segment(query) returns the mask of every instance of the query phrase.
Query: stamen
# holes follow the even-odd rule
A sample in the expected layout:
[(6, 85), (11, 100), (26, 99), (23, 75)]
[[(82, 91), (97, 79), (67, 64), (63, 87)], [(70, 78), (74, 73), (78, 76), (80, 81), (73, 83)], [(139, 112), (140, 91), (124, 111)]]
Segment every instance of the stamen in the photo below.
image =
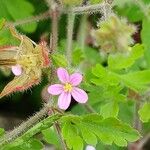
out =
[(72, 85), (70, 83), (66, 83), (63, 88), (64, 88), (64, 91), (67, 92), (71, 92), (72, 88)]

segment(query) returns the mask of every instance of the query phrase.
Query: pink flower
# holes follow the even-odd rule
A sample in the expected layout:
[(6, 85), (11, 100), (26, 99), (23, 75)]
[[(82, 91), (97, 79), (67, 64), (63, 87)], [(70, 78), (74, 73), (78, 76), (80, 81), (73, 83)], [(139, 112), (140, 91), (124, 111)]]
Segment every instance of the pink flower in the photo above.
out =
[(12, 66), (11, 69), (14, 75), (16, 76), (20, 76), (22, 73), (22, 69), (20, 65), (14, 65), (16, 66)]
[(53, 95), (60, 95), (58, 99), (58, 105), (60, 109), (66, 110), (69, 106), (71, 102), (71, 95), (77, 102), (82, 103), (86, 103), (88, 99), (88, 97), (87, 93), (83, 90), (77, 87), (75, 86), (77, 86), (81, 83), (82, 79), (82, 75), (79, 73), (75, 73), (71, 75), (68, 74), (67, 70), (66, 70), (63, 68), (58, 68), (57, 73), (57, 75), (59, 79), (61, 82), (61, 84), (55, 84), (48, 87), (48, 92)]

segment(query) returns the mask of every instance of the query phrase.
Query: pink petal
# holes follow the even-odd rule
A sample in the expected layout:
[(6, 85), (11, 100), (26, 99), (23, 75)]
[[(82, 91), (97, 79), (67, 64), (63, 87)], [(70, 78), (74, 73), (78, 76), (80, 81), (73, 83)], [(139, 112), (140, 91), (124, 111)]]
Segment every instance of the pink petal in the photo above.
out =
[(80, 103), (86, 103), (88, 99), (88, 97), (87, 93), (83, 90), (76, 87), (74, 87), (71, 93), (71, 94), (76, 101)]
[(16, 66), (12, 66), (11, 69), (14, 75), (16, 76), (20, 76), (22, 73), (22, 69), (20, 65), (14, 65)]
[(96, 150), (95, 147), (94, 147), (90, 145), (89, 144), (86, 148), (86, 150)]
[(55, 84), (48, 87), (48, 93), (54, 95), (58, 95), (62, 93), (63, 91), (63, 85), (59, 84)]
[(76, 86), (80, 84), (82, 80), (82, 75), (79, 73), (75, 73), (71, 75), (70, 78), (70, 83), (74, 86)]
[(69, 106), (71, 102), (71, 94), (67, 92), (64, 92), (59, 96), (58, 101), (58, 105), (60, 109), (66, 110)]
[(62, 83), (67, 83), (69, 80), (69, 75), (67, 71), (68, 70), (66, 70), (63, 68), (58, 68), (57, 71), (57, 75), (59, 79)]

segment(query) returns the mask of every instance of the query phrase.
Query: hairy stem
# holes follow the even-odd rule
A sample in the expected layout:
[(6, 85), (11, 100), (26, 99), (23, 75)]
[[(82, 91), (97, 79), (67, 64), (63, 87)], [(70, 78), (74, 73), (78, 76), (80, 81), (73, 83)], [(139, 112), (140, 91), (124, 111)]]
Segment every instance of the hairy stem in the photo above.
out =
[[(63, 115), (58, 114), (54, 114), (41, 121), (31, 128), (21, 136), (16, 139), (16, 140), (9, 144), (11, 145), (12, 144), (13, 148), (15, 144), (15, 146), (22, 145), (24, 142), (24, 140), (28, 141), (29, 139), (38, 133), (42, 132), (41, 131), (46, 129), (52, 126), (54, 124), (52, 123), (56, 121)], [(5, 144), (0, 144), (0, 147), (4, 145)]]
[(61, 142), (63, 146), (63, 150), (68, 150), (67, 146), (62, 136), (61, 131), (60, 125), (59, 122), (56, 122), (54, 125), (55, 128), (60, 138)]
[(91, 14), (89, 13), (93, 14), (91, 13), (103, 12), (103, 8), (107, 6), (105, 5), (109, 5), (108, 4), (102, 3), (98, 4), (90, 5), (85, 6), (77, 7), (67, 9), (62, 11), (62, 13), (67, 14), (71, 13), (78, 14), (82, 14), (86, 13)]
[(85, 46), (85, 42), (87, 34), (87, 16), (88, 15), (84, 14), (81, 19), (81, 22), (80, 27), (78, 33), (78, 42), (82, 50), (84, 50)]
[(50, 46), (50, 50), (52, 54), (54, 50), (55, 52), (57, 48), (58, 38), (58, 15), (57, 6), (54, 2), (53, 6), (54, 5), (51, 12), (51, 9), (49, 13), (51, 14), (52, 12), (52, 18), (51, 16), (52, 22), (52, 35), (50, 39), (51, 45)]
[[(85, 13), (86, 14), (94, 13), (103, 12), (104, 7), (107, 7), (108, 5), (109, 4), (101, 3), (99, 4), (84, 6), (77, 7), (71, 8), (66, 9), (66, 8), (63, 9), (61, 8), (57, 10), (59, 11), (63, 14), (71, 14), (69, 13), (81, 14)], [(19, 26), (21, 25), (30, 23), (39, 21), (50, 18), (51, 14), (51, 12), (49, 11), (47, 11), (43, 13), (36, 16), (33, 16), (26, 19), (19, 20), (15, 22), (8, 22), (6, 25), (6, 27), (13, 26)]]
[(109, 17), (112, 12), (111, 6), (108, 2), (108, 0), (105, 0), (105, 6), (103, 8), (103, 16), (102, 20), (105, 20)]
[[(58, 38), (58, 10), (57, 10), (58, 8), (56, 3), (54, 2), (56, 1), (50, 0), (52, 1), (48, 0), (47, 1), (49, 8), (49, 13), (52, 14), (52, 18), (51, 16), (52, 22), (52, 35), (50, 37), (50, 54), (52, 54), (57, 50)], [(60, 138), (62, 147), (63, 150), (67, 150), (67, 147), (61, 133), (60, 127), (58, 122), (55, 122), (53, 125), (57, 132)], [(54, 80), (55, 69), (52, 63), (51, 65), (51, 71), (50, 84), (52, 84)], [(49, 110), (51, 114), (55, 115), (55, 110), (53, 109), (51, 109)], [(49, 102), (50, 104), (50, 101)]]
[(17, 22), (8, 22), (6, 25), (6, 27), (13, 26), (15, 27), (16, 26), (22, 25), (34, 22), (36, 22), (49, 18), (49, 11), (45, 12), (36, 16), (35, 16), (28, 18), (16, 21)]
[(34, 125), (39, 122), (39, 120), (43, 119), (47, 114), (48, 110), (49, 110), (49, 106), (47, 105), (45, 106), (38, 112), (33, 116), (27, 120), (28, 121), (22, 123), (21, 125), (10, 132), (7, 133), (4, 137), (0, 139), (0, 145), (4, 144), (8, 142), (10, 142), (17, 138), (17, 137), (21, 135)]
[(68, 19), (67, 34), (67, 49), (66, 54), (69, 65), (71, 65), (72, 61), (72, 45), (73, 35), (73, 31), (74, 25), (75, 15), (71, 13), (72, 14), (68, 14)]
[[(68, 150), (67, 146), (65, 142), (61, 133), (61, 130), (60, 125), (58, 121), (56, 121), (53, 126), (54, 126), (54, 127), (56, 131), (59, 136), (61, 142), (62, 148), (64, 150)], [(51, 108), (50, 110), (50, 114), (56, 115), (55, 114), (58, 112), (54, 110), (56, 109)], [(63, 114), (62, 112), (61, 114)]]

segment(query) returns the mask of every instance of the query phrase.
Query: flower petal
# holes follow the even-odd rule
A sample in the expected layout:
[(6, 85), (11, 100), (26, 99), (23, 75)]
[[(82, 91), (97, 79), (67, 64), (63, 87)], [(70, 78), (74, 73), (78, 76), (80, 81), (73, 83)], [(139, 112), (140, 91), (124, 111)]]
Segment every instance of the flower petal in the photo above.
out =
[(76, 101), (80, 103), (86, 103), (88, 99), (88, 97), (87, 93), (83, 90), (79, 88), (75, 87), (74, 87), (71, 93), (71, 94)]
[(54, 95), (58, 95), (62, 93), (63, 91), (63, 85), (59, 84), (55, 84), (48, 87), (48, 93)]
[(96, 150), (95, 147), (94, 147), (90, 145), (88, 145), (87, 147), (86, 145), (86, 150)]
[(70, 83), (74, 86), (76, 86), (80, 84), (82, 80), (82, 75), (79, 73), (75, 73), (71, 75), (70, 78)]
[(60, 109), (66, 110), (69, 106), (71, 102), (71, 94), (67, 92), (64, 92), (59, 96), (58, 101), (58, 105)]
[(14, 67), (13, 65), (11, 69), (13, 73), (15, 76), (20, 76), (22, 73), (22, 69), (20, 65), (15, 65)]
[(69, 75), (66, 69), (62, 68), (58, 68), (57, 71), (57, 75), (59, 79), (62, 83), (67, 83), (69, 80)]

